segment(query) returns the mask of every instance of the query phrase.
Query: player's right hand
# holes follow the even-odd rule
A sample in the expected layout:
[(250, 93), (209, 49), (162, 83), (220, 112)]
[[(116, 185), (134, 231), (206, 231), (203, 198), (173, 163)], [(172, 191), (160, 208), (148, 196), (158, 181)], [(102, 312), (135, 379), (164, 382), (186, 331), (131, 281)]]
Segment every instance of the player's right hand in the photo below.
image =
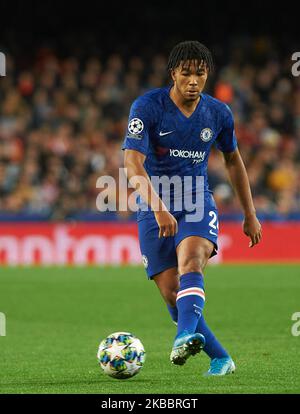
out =
[(245, 234), (249, 237), (250, 237), (249, 247), (251, 247), (251, 248), (260, 242), (262, 237), (262, 227), (260, 223), (255, 214), (254, 214), (247, 217), (245, 217), (243, 224), (243, 229)]
[(159, 227), (159, 238), (164, 237), (168, 237), (173, 236), (177, 233), (178, 229), (178, 225), (177, 221), (174, 216), (167, 211), (158, 211), (154, 213), (155, 217), (156, 220)]

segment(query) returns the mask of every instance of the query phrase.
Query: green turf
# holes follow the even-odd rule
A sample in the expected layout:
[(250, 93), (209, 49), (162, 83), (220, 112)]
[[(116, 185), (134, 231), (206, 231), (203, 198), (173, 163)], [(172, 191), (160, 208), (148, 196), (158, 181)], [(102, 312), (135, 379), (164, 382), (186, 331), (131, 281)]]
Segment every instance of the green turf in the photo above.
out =
[[(205, 311), (207, 321), (230, 352), (238, 368), (234, 375), (220, 378), (205, 378), (201, 375), (208, 368), (209, 360), (204, 353), (188, 360), (184, 367), (173, 366), (168, 360), (175, 329), (154, 283), (147, 281), (142, 268), (129, 267), (117, 268), (14, 268), (0, 268), (0, 311), (7, 315), (7, 337), (0, 337), (0, 393), (185, 393), (300, 393), (300, 336), (294, 338), (291, 333), (292, 322), (291, 317), (294, 312), (300, 312), (300, 267), (295, 265), (220, 266), (209, 266), (206, 271), (206, 289), (207, 301)], [(97, 364), (96, 355), (98, 344), (102, 338), (115, 331), (132, 331), (143, 341), (147, 354), (146, 364), (138, 375), (128, 380), (115, 380), (103, 374)]]

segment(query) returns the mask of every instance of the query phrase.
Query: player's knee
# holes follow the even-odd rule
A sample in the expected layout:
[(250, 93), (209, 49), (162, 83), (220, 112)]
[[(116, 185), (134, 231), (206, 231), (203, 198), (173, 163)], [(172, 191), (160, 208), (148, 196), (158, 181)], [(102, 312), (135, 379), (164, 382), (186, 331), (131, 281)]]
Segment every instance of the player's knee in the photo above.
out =
[(204, 261), (202, 257), (198, 255), (194, 255), (196, 256), (187, 256), (179, 265), (179, 271), (180, 275), (181, 275), (192, 272), (198, 272), (202, 273), (204, 268)]

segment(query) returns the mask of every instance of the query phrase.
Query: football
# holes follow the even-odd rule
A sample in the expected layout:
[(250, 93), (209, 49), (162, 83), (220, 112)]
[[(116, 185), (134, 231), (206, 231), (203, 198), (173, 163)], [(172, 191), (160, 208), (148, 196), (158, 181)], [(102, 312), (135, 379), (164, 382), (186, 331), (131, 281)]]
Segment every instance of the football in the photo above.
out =
[(98, 349), (97, 358), (100, 366), (107, 375), (117, 379), (126, 379), (134, 376), (140, 371), (144, 364), (146, 356), (144, 346), (138, 338), (132, 334), (127, 332), (117, 332), (111, 334), (101, 342)]

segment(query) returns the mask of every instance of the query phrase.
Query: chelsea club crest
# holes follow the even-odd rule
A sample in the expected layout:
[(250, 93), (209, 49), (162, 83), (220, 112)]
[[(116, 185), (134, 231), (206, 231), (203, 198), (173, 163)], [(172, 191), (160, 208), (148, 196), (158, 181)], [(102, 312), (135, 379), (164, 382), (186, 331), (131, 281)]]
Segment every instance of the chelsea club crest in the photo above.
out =
[(144, 267), (147, 269), (148, 265), (148, 260), (147, 256), (143, 255), (142, 254), (142, 259)]
[(210, 141), (213, 135), (213, 131), (209, 128), (205, 128), (201, 131), (200, 136), (200, 138), (205, 142), (206, 142)]

